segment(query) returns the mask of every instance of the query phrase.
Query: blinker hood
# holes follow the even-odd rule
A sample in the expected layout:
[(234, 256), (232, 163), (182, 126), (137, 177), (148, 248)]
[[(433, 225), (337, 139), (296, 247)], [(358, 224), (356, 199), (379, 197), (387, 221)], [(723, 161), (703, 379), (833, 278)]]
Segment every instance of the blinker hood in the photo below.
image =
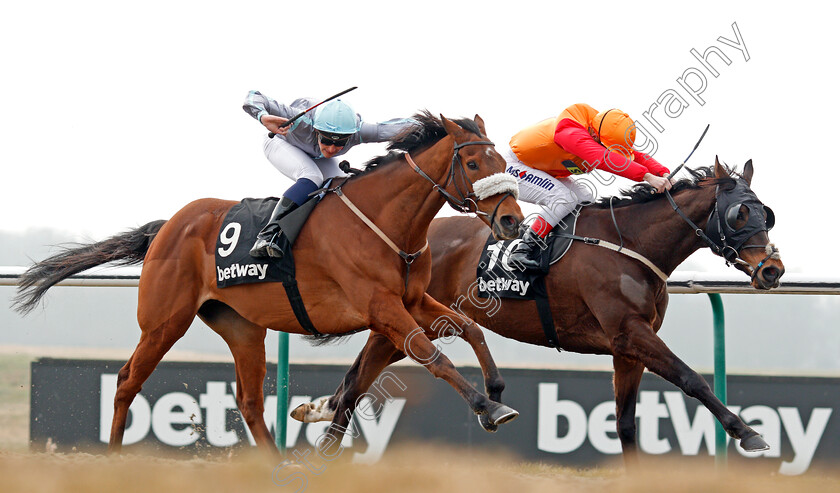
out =
[[(753, 236), (763, 231), (768, 231), (773, 227), (775, 220), (772, 210), (761, 202), (743, 179), (738, 179), (735, 186), (732, 190), (720, 192), (717, 197), (716, 204), (708, 220), (705, 233), (720, 249), (722, 254), (726, 260), (732, 261), (739, 256), (739, 252), (746, 241)], [(747, 223), (736, 230), (737, 219), (741, 206), (746, 207), (749, 211)]]

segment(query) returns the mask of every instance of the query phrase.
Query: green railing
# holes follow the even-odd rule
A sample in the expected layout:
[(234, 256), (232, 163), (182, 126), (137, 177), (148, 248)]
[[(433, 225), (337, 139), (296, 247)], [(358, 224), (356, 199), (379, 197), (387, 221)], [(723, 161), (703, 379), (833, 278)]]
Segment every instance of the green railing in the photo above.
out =
[(275, 442), (282, 455), (286, 455), (287, 424), (289, 397), (289, 353), (288, 349), (289, 337), (289, 333), (280, 332), (278, 340), (277, 389), (276, 387), (277, 399), (277, 412), (275, 428)]
[[(714, 392), (718, 399), (726, 406), (727, 402), (726, 375), (725, 342), (725, 320), (722, 300), (719, 293), (708, 293), (711, 303), (713, 312), (714, 370)], [(719, 421), (715, 420), (715, 451), (716, 463), (719, 467), (726, 463), (727, 457), (727, 435)]]
[[(727, 405), (727, 385), (725, 339), (725, 315), (721, 293), (730, 294), (808, 294), (835, 295), (840, 294), (840, 278), (820, 277), (791, 274), (784, 275), (782, 286), (769, 291), (760, 291), (751, 287), (742, 274), (734, 273), (724, 276), (718, 274), (712, 275), (694, 272), (675, 272), (668, 281), (668, 292), (676, 294), (697, 293), (704, 293), (709, 296), (713, 311), (714, 393), (723, 404)], [(715, 419), (716, 430), (715, 437), (715, 460), (717, 465), (721, 467), (727, 462), (727, 435), (721, 424)]]

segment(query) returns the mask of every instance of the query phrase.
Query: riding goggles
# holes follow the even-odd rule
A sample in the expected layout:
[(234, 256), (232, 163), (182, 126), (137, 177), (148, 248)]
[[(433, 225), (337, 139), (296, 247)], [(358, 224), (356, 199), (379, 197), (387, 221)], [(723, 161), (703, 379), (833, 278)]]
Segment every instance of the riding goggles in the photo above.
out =
[(318, 131), (318, 138), (320, 143), (326, 146), (330, 146), (343, 147), (347, 144), (352, 134), (326, 134)]

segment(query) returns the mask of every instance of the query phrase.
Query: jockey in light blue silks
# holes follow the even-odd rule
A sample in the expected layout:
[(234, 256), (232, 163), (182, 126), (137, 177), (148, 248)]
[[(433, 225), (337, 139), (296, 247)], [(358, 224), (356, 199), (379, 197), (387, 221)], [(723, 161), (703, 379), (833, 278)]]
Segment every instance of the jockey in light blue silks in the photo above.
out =
[(395, 119), (380, 123), (366, 123), (350, 106), (339, 99), (332, 100), (299, 118), (290, 126), (280, 127), (288, 120), (316, 104), (316, 100), (309, 98), (299, 98), (287, 106), (267, 97), (256, 91), (251, 91), (242, 108), (274, 134), (264, 140), (264, 153), (273, 166), (296, 183), (285, 191), (274, 210), (268, 223), (260, 232), (250, 254), (255, 257), (282, 257), (282, 252), (275, 242), (280, 229), (278, 221), (286, 214), (306, 201), (310, 193), (318, 189), (326, 178), (344, 175), (334, 157), (341, 155), (357, 144), (388, 141), (417, 123), (411, 119)]

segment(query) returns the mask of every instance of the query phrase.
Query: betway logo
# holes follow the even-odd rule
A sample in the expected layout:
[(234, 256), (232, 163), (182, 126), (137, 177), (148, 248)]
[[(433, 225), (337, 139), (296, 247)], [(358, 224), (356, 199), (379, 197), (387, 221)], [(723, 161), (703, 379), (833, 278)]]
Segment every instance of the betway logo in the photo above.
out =
[(492, 291), (497, 292), (502, 292), (511, 291), (516, 292), (523, 296), (526, 294), (528, 287), (530, 283), (526, 281), (516, 280), (499, 277), (494, 280), (487, 281), (482, 278), (478, 278), (478, 287), (479, 291), (484, 292)]
[(266, 264), (241, 264), (235, 263), (230, 266), (223, 269), (217, 266), (218, 281), (220, 281), (240, 277), (256, 277), (261, 280), (265, 278), (268, 265)]
[[(129, 410), (131, 424), (125, 430), (123, 444), (128, 445), (136, 443), (147, 438), (150, 432), (159, 441), (169, 446), (178, 447), (191, 445), (204, 435), (210, 445), (220, 447), (232, 446), (240, 441), (236, 430), (227, 428), (227, 415), (230, 410), (238, 410), (235, 400), (236, 382), (208, 381), (204, 392), (197, 397), (184, 392), (172, 392), (160, 396), (152, 407), (142, 393), (136, 396)], [(342, 441), (342, 447), (352, 447), (354, 437), (363, 436), (369, 447), (363, 452), (354, 452), (353, 461), (368, 463), (378, 461), (384, 453), (405, 404), (405, 398), (378, 399), (376, 395), (369, 394), (359, 402), (359, 409), (376, 409), (378, 417), (365, 415), (363, 419), (356, 418), (351, 423)], [(102, 443), (108, 443), (113, 413), (117, 374), (102, 374), (100, 392), (100, 427), (99, 438)], [(314, 447), (331, 422), (307, 423), (304, 435), (308, 444)], [(267, 396), (265, 400), (264, 420), (270, 432), (276, 428), (276, 396)], [(291, 449), (295, 447), (304, 424), (287, 416), (287, 448)], [(318, 400), (306, 395), (291, 396), (289, 410), (301, 404)], [(241, 422), (251, 446), (256, 444), (242, 418)]]
[[(587, 439), (594, 448), (604, 454), (621, 454), (620, 440), (609, 435), (616, 432), (615, 401), (607, 401), (595, 406), (588, 417), (582, 405), (570, 400), (558, 400), (558, 383), (539, 383), (538, 448), (543, 451), (561, 454), (576, 451)], [(699, 406), (692, 421), (688, 415), (684, 395), (678, 391), (641, 391), (636, 409), (638, 444), (640, 449), (649, 454), (662, 454), (672, 451), (673, 445), (668, 439), (659, 437), (660, 419), (670, 418), (682, 455), (697, 455), (703, 441), (710, 456), (715, 452), (715, 419), (705, 407)], [(769, 450), (757, 453), (747, 453), (737, 446), (736, 450), (745, 457), (780, 457), (783, 428), (793, 449), (793, 457), (790, 462), (782, 461), (779, 470), (780, 474), (793, 475), (804, 473), (808, 468), (825, 430), (833, 409), (817, 407), (812, 410), (808, 422), (804, 423), (796, 407), (780, 407), (776, 409), (761, 405), (754, 405), (743, 409), (738, 406), (728, 406), (731, 411), (737, 414), (763, 437), (770, 446)], [(569, 423), (565, 436), (559, 436), (558, 417), (563, 417)], [(664, 398), (664, 404), (660, 399), (660, 393)]]

